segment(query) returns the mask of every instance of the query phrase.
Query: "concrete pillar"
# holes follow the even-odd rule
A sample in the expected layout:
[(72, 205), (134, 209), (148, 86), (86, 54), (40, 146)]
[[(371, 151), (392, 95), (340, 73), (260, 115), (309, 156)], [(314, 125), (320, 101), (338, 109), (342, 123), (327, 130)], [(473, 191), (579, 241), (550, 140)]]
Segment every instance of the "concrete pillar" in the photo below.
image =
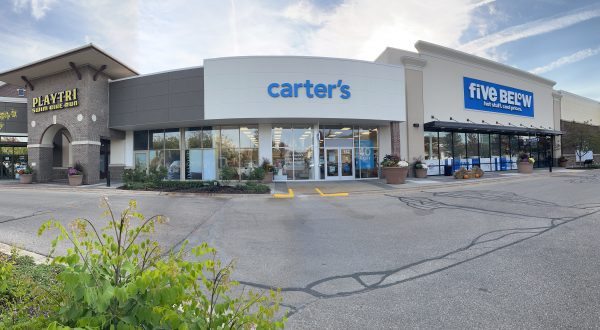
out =
[(407, 113), (405, 127), (406, 132), (404, 136), (406, 140), (407, 149), (405, 153), (407, 162), (413, 162), (413, 160), (424, 157), (424, 108), (423, 85), (423, 69), (427, 62), (419, 58), (409, 57), (403, 57), (402, 62), (405, 67), (406, 95), (406, 109)]
[[(554, 130), (561, 130), (561, 115), (562, 117), (561, 110), (562, 112), (561, 106), (562, 94), (559, 92), (552, 92), (553, 100), (553, 118)], [(555, 165), (557, 165), (556, 160), (562, 156), (561, 140), (561, 136), (555, 136), (555, 142), (553, 147), (555, 152), (553, 152), (554, 156)]]
[(391, 122), (390, 125), (391, 150), (392, 155), (395, 155), (402, 158), (402, 157), (401, 153), (402, 149), (400, 145), (401, 143), (400, 122)]
[(262, 162), (263, 158), (267, 159), (272, 163), (272, 155), (271, 124), (259, 124), (258, 129), (259, 151), (258, 158), (259, 166)]

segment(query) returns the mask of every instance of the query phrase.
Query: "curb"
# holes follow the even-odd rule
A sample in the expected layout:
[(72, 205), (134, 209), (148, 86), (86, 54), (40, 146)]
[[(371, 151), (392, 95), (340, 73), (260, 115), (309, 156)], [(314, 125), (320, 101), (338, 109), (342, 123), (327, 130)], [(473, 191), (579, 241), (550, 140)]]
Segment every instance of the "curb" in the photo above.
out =
[(27, 256), (31, 257), (33, 260), (35, 264), (49, 264), (51, 260), (51, 259), (44, 255), (40, 254), (30, 251), (19, 248), (15, 246), (7, 245), (9, 244), (0, 243), (0, 253), (7, 254), (5, 255), (10, 255), (12, 250), (16, 250), (18, 253), (18, 255)]

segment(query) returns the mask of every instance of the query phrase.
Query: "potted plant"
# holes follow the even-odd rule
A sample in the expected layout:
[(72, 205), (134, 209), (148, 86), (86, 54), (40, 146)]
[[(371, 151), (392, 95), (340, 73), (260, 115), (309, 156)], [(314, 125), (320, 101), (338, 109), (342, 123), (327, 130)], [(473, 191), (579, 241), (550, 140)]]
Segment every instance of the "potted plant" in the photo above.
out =
[(389, 184), (400, 184), (404, 183), (408, 173), (409, 167), (409, 163), (403, 160), (400, 160), (398, 156), (387, 154), (381, 163), (386, 181)]
[(525, 153), (521, 153), (519, 156), (519, 160), (517, 164), (518, 172), (519, 173), (527, 174), (531, 174), (533, 171), (533, 164), (535, 163), (535, 159), (533, 157), (529, 157), (529, 155)]
[(563, 156), (561, 156), (558, 160), (558, 165), (559, 167), (563, 167), (565, 168), (567, 167), (568, 159), (567, 157)]
[(18, 172), (19, 176), (19, 180), (21, 184), (30, 184), (32, 183), (33, 175), (33, 169), (28, 165), (24, 168), (26, 169), (20, 169)]
[(68, 168), (68, 175), (69, 185), (72, 186), (77, 186), (82, 185), (83, 179), (83, 174), (84, 170), (82, 165), (78, 162), (76, 162), (74, 166)]
[(420, 157), (416, 159), (415, 160), (413, 164), (416, 179), (417, 178), (425, 178), (427, 177), (428, 165), (424, 163)]
[(272, 183), (273, 181), (273, 167), (271, 164), (269, 159), (263, 157), (262, 162), (260, 166), (261, 166), (265, 173), (264, 179), (261, 181), (264, 183)]

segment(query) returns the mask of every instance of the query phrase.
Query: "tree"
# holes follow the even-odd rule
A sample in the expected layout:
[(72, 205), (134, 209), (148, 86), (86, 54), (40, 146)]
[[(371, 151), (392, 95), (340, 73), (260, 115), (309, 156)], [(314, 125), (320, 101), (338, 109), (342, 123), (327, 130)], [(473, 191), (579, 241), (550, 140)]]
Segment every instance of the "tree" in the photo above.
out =
[(566, 148), (576, 154), (577, 158), (580, 159), (589, 152), (600, 151), (600, 128), (595, 126), (590, 125), (589, 120), (582, 123), (565, 123), (564, 128), (565, 133), (562, 137), (563, 150)]

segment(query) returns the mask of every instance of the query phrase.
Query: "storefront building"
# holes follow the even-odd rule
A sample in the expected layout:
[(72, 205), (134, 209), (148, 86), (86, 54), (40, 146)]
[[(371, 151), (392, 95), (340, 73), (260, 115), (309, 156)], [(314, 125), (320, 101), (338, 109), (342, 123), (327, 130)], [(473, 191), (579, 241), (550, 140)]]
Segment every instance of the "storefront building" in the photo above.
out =
[(206, 59), (203, 66), (145, 75), (141, 75), (92, 44), (2, 73), (0, 80), (27, 88), (24, 126), (12, 128), (4, 134), (20, 134), (27, 145), (27, 161), (36, 171), (36, 181), (64, 180), (68, 167), (79, 161), (86, 170), (85, 183), (97, 183), (109, 174), (118, 179), (126, 168), (148, 169), (163, 166), (167, 168), (167, 178), (173, 180), (243, 180), (265, 160), (273, 164), (275, 181), (376, 179), (380, 172), (378, 165), (385, 154), (395, 154), (410, 162), (420, 157), (428, 163), (430, 176), (448, 174), (460, 167), (480, 166), (485, 171), (514, 170), (518, 153), (523, 152), (533, 155), (539, 168), (547, 166), (560, 156), (561, 99), (564, 94), (553, 90), (554, 82), (508, 66), (440, 46), (420, 41), (415, 45), (418, 53), (388, 48), (373, 62), (331, 58), (288, 56), (258, 56)]

